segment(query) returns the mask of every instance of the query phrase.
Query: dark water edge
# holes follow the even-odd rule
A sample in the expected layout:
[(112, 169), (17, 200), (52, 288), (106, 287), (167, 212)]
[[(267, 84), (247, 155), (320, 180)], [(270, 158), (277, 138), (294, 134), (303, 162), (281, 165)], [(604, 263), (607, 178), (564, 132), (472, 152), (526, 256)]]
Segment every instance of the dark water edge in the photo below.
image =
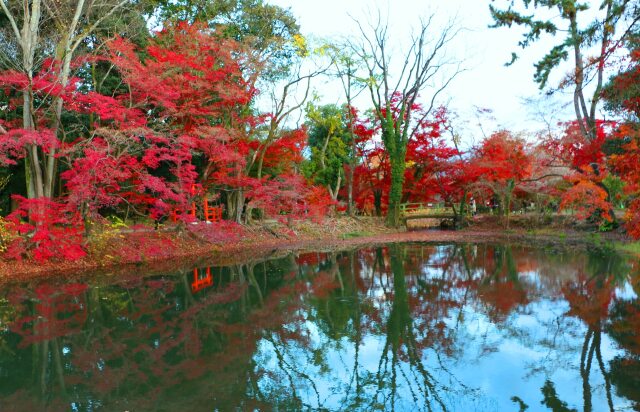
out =
[(202, 267), (180, 273), (145, 276), (144, 268), (111, 283), (50, 280), (11, 285), (0, 291), (0, 411), (70, 410), (84, 411), (339, 410), (478, 410), (482, 411), (525, 410), (584, 411), (639, 410), (640, 404), (640, 265), (633, 259), (602, 250), (575, 252), (501, 244), (435, 244), (413, 243), (338, 252), (294, 254), (275, 259), (221, 267)]

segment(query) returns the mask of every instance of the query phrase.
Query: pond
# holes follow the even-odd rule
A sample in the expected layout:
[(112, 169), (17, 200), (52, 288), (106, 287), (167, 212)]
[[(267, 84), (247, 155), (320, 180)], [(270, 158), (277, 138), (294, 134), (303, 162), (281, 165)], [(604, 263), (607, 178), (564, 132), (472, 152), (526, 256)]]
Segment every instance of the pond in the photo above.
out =
[(417, 244), (413, 243), (327, 253), (292, 254), (281, 258), (225, 267), (204, 267), (177, 273), (145, 276), (144, 269), (130, 277), (100, 278), (85, 282), (54, 280), (5, 286), (0, 294), (0, 411), (204, 411), (255, 410), (538, 411), (595, 411), (640, 409), (640, 266), (636, 261), (603, 251), (573, 253), (504, 244)]

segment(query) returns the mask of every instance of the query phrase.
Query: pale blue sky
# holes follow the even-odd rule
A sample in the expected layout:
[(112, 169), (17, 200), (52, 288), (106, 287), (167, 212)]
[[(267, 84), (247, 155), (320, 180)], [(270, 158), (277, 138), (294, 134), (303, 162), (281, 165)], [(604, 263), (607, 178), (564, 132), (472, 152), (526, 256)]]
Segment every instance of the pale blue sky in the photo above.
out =
[[(452, 46), (450, 52), (465, 60), (466, 71), (458, 77), (448, 90), (442, 101), (459, 114), (461, 127), (474, 141), (481, 137), (474, 114), (474, 106), (493, 109), (495, 122), (484, 120), (485, 131), (505, 127), (515, 131), (540, 129), (545, 126), (523, 102), (524, 98), (539, 96), (537, 86), (533, 81), (533, 63), (555, 44), (561, 42), (561, 38), (545, 38), (523, 51), (516, 46), (522, 32), (517, 28), (488, 29), (492, 21), (487, 0), (448, 0), (444, 1), (386, 0), (267, 0), (271, 3), (290, 9), (299, 22), (304, 35), (319, 38), (336, 38), (342, 36), (358, 36), (359, 32), (353, 18), (365, 22), (368, 15), (377, 14), (378, 9), (389, 18), (391, 36), (398, 41), (398, 45), (409, 37), (412, 28), (417, 26), (420, 18), (435, 13), (439, 20), (436, 25), (443, 23), (454, 16), (464, 30)], [(339, 85), (323, 84), (317, 87), (325, 102), (342, 102)], [(569, 108), (564, 113), (556, 107), (551, 109), (554, 121), (570, 119), (572, 113)], [(510, 67), (503, 66), (509, 59), (512, 51), (520, 52), (521, 59)], [(363, 109), (369, 107), (364, 96), (357, 106)], [(556, 72), (552, 82), (557, 84), (563, 72)], [(571, 96), (558, 96), (563, 101), (571, 101)]]

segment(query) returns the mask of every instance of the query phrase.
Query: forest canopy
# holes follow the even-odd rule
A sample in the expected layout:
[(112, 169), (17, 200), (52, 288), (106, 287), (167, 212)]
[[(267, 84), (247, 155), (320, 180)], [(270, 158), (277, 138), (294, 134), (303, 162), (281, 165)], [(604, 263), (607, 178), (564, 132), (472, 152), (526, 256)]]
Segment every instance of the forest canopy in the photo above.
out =
[[(453, 21), (441, 28), (425, 17), (408, 42), (392, 38), (384, 17), (368, 21), (356, 19), (357, 33), (341, 42), (307, 39), (291, 11), (260, 0), (110, 0), (61, 2), (48, 0), (0, 0), (0, 252), (6, 259), (76, 259), (85, 255), (92, 240), (115, 221), (155, 228), (167, 224), (190, 228), (197, 222), (248, 225), (268, 219), (318, 219), (339, 214), (386, 216), (388, 226), (401, 224), (401, 208), (408, 203), (439, 204), (450, 209), (459, 223), (480, 209), (503, 215), (507, 226), (513, 211), (545, 213), (570, 210), (602, 231), (623, 224), (630, 235), (640, 239), (640, 55), (637, 4), (628, 0), (605, 0), (598, 9), (576, 1), (486, 2), (496, 28), (522, 26), (526, 30), (520, 45), (525, 51), (543, 35), (553, 35), (559, 43), (537, 62), (534, 80), (544, 90), (557, 88), (571, 91), (568, 104), (575, 108), (575, 117), (543, 132), (524, 132), (500, 128), (486, 133), (482, 127), (472, 136), (463, 136), (455, 113), (441, 97), (465, 66), (446, 53), (461, 29)], [(318, 85), (330, 78), (343, 87), (340, 103), (324, 104), (318, 95)], [(550, 73), (571, 66), (560, 85), (550, 83)], [(391, 58), (389, 49), (405, 44), (399, 58)], [(597, 16), (581, 27), (584, 13)], [(478, 109), (478, 119), (491, 111)]]

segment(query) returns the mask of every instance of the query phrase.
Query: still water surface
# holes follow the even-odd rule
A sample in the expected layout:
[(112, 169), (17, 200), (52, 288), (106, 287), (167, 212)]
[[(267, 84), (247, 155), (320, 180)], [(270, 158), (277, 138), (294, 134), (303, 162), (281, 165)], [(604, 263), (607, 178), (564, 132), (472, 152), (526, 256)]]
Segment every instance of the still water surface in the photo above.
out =
[(228, 267), (211, 267), (160, 276), (139, 276), (83, 283), (41, 282), (9, 286), (0, 292), (0, 411), (204, 411), (255, 410), (538, 411), (583, 411), (640, 410), (640, 265), (632, 260), (607, 252), (567, 253), (497, 244), (408, 244), (333, 253), (310, 253)]

